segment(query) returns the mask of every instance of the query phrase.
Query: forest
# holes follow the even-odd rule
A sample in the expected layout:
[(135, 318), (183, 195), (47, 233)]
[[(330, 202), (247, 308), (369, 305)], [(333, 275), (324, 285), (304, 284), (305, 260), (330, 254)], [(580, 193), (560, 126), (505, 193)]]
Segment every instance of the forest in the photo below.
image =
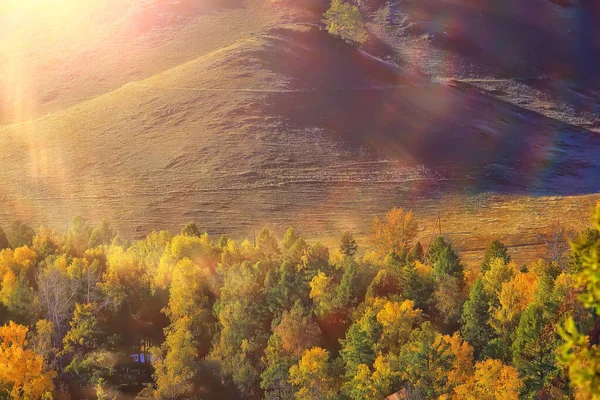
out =
[(570, 232), (557, 223), (539, 235), (543, 249), (538, 259), (524, 266), (512, 262), (509, 248), (496, 239), (488, 245), (477, 268), (466, 268), (450, 240), (441, 236), (424, 245), (415, 240), (419, 224), (411, 212), (396, 208), (373, 221), (370, 245), (360, 249), (351, 232), (343, 232), (336, 247), (308, 241), (290, 227), (280, 239), (265, 227), (250, 240), (234, 241), (226, 236), (210, 237), (194, 223), (187, 224), (178, 235), (159, 230), (136, 242), (120, 237), (106, 221), (95, 228), (76, 216), (65, 235), (42, 227), (36, 230), (17, 220), (0, 233), (0, 398), (15, 399), (382, 399), (394, 394), (401, 399), (600, 399), (600, 352), (597, 347), (600, 330), (600, 204), (589, 225), (578, 232)]

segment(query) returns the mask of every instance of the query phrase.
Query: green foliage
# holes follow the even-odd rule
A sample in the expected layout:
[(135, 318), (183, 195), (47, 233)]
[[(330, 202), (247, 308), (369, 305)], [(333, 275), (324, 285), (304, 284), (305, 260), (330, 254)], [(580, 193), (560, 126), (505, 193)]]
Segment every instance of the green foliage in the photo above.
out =
[(524, 391), (529, 397), (533, 397), (556, 376), (557, 370), (555, 356), (555, 350), (557, 343), (554, 324), (548, 313), (540, 304), (533, 303), (525, 311), (520, 320), (512, 347), (514, 364), (520, 374), (524, 377), (525, 385)]
[(449, 245), (442, 250), (434, 263), (434, 272), (437, 279), (440, 279), (441, 277), (446, 275), (451, 276), (458, 278), (462, 280), (464, 276), (463, 267), (458, 256), (455, 252), (450, 245)]
[(282, 339), (277, 334), (273, 334), (269, 339), (268, 345), (265, 350), (265, 354), (262, 359), (264, 370), (261, 377), (260, 387), (265, 391), (265, 399), (269, 400), (284, 399), (292, 399), (294, 391), (289, 380), (289, 369), (297, 362), (297, 358), (285, 351), (283, 347)]
[(21, 221), (17, 220), (10, 224), (10, 226), (8, 231), (6, 235), (8, 242), (10, 248), (15, 249), (19, 247), (26, 246), (31, 246), (33, 238), (35, 235), (35, 231), (29, 226)]
[(0, 226), (0, 250), (2, 250), (10, 247), (9, 242), (6, 234), (4, 230)]
[[(596, 344), (591, 344), (589, 338), (581, 332), (573, 318), (569, 317), (562, 326), (558, 326), (558, 331), (564, 342), (560, 347), (557, 357), (560, 364), (568, 370), (568, 375), (576, 391), (580, 393), (582, 398), (600, 399), (600, 350)], [(571, 243), (573, 251), (578, 257), (581, 264), (581, 271), (575, 275), (575, 281), (583, 290), (579, 297), (584, 306), (593, 310), (597, 316), (600, 311), (600, 241), (596, 235), (584, 235), (577, 240)], [(600, 231), (600, 205), (597, 205), (593, 218), (594, 228)]]
[(419, 329), (414, 330), (411, 334), (409, 342), (403, 346), (398, 357), (397, 362), (399, 371), (404, 371), (402, 374), (404, 380), (414, 386), (428, 398), (437, 398), (441, 395), (447, 392), (448, 373), (450, 370), (455, 359), (449, 343), (442, 339), (441, 335), (435, 331), (429, 322), (425, 322)]
[(476, 357), (480, 354), (483, 349), (493, 336), (493, 331), (488, 322), (490, 317), (489, 310), (489, 299), (484, 290), (484, 286), (481, 279), (477, 279), (471, 288), (468, 300), (465, 303), (463, 308), (461, 333), (463, 338), (474, 348)]
[(511, 260), (507, 247), (499, 240), (493, 240), (488, 246), (485, 251), (481, 269), (482, 269), (483, 274), (489, 270), (491, 261), (496, 258), (502, 259), (505, 264), (509, 264)]
[(353, 257), (356, 253), (358, 249), (358, 245), (357, 245), (356, 241), (351, 233), (346, 231), (341, 235), (340, 240), (340, 249), (341, 253), (347, 257)]
[(183, 236), (196, 237), (201, 237), (201, 233), (195, 222), (188, 222), (182, 229), (181, 233)]
[(93, 230), (91, 233), (88, 244), (88, 248), (94, 248), (98, 246), (111, 244), (111, 243), (116, 236), (116, 232), (111, 228), (110, 224), (106, 221), (102, 221), (101, 225)]
[[(519, 272), (500, 241), (490, 244), (484, 258), (485, 270), (468, 289), (461, 260), (446, 238), (435, 238), (425, 258), (419, 243), (413, 244), (418, 226), (411, 213), (396, 208), (374, 223), (373, 247), (358, 258), (355, 238), (345, 231), (333, 252), (320, 242), (309, 243), (290, 227), (281, 239), (265, 228), (256, 235), (256, 243), (208, 236), (192, 229), (174, 237), (164, 230), (123, 246), (107, 222), (93, 229), (81, 218), (75, 218), (67, 235), (41, 228), (30, 240), (32, 246), (0, 250), (0, 320), (13, 320), (36, 327), (22, 346), (31, 352), (37, 372), (52, 369), (60, 371), (56, 383), (71, 382), (95, 392), (98, 398), (120, 397), (120, 387), (147, 386), (138, 396), (145, 399), (239, 398), (296, 399), (382, 399), (399, 390), (408, 398), (502, 399), (531, 398), (598, 398), (600, 355), (596, 347), (595, 316), (600, 310), (599, 236), (594, 229), (581, 234), (568, 268), (548, 261), (533, 262)], [(16, 367), (28, 366), (13, 360), (0, 364), (0, 380)], [(558, 349), (557, 323), (565, 343)], [(94, 396), (72, 391), (71, 398)], [(9, 351), (0, 344), (0, 359)], [(48, 374), (41, 388), (51, 387)], [(576, 301), (579, 293), (584, 304)]]
[(368, 34), (365, 28), (361, 13), (357, 7), (341, 0), (333, 0), (329, 9), (325, 12), (323, 21), (328, 32), (333, 35), (339, 37), (347, 42), (352, 44), (356, 43), (360, 44), (365, 43), (368, 39)]

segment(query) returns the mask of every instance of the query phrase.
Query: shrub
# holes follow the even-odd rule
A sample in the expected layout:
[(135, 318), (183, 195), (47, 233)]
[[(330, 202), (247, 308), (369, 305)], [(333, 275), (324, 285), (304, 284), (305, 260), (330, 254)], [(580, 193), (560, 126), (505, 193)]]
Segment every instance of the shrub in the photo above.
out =
[(329, 9), (325, 12), (323, 22), (325, 23), (327, 31), (334, 36), (338, 36), (342, 39), (351, 44), (364, 43), (367, 41), (368, 37), (360, 11), (355, 5), (348, 4), (341, 0), (333, 0)]

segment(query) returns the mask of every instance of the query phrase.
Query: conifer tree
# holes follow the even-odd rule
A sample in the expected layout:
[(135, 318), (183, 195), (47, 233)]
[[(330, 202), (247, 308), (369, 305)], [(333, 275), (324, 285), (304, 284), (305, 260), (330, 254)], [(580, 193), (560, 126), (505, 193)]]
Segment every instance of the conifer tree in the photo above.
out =
[(489, 299), (484, 290), (482, 279), (477, 279), (471, 288), (468, 300), (464, 304), (462, 316), (462, 325), (461, 332), (462, 336), (474, 349), (476, 357), (479, 357), (483, 349), (493, 336), (493, 331), (489, 324)]

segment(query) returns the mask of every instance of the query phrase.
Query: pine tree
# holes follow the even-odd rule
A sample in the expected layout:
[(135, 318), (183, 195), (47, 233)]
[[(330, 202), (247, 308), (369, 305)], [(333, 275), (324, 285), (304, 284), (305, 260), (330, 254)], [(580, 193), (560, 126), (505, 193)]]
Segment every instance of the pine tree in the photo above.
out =
[(340, 242), (340, 249), (341, 253), (348, 257), (353, 257), (356, 253), (358, 249), (358, 245), (357, 245), (356, 241), (350, 232), (345, 232), (341, 235)]
[(507, 247), (499, 240), (493, 240), (488, 246), (485, 251), (483, 260), (482, 265), (482, 272), (484, 273), (489, 270), (491, 261), (496, 258), (499, 258), (503, 260), (505, 264), (509, 264), (511, 260)]
[(483, 349), (493, 336), (493, 331), (488, 322), (490, 317), (489, 312), (489, 299), (484, 290), (482, 279), (477, 279), (470, 290), (469, 298), (464, 304), (462, 316), (462, 327), (461, 332), (462, 336), (474, 349), (476, 358), (480, 356)]
[(512, 347), (513, 355), (513, 363), (524, 380), (526, 393), (532, 397), (549, 382), (554, 378), (557, 373), (555, 354), (557, 339), (553, 322), (548, 313), (540, 304), (532, 303), (525, 311), (521, 317)]

